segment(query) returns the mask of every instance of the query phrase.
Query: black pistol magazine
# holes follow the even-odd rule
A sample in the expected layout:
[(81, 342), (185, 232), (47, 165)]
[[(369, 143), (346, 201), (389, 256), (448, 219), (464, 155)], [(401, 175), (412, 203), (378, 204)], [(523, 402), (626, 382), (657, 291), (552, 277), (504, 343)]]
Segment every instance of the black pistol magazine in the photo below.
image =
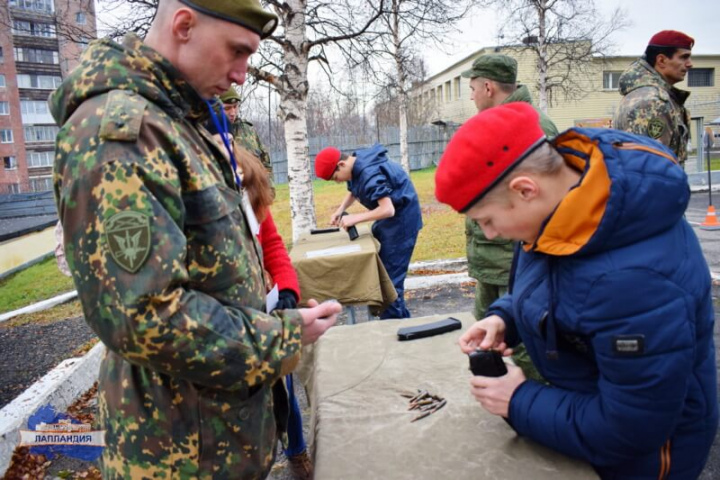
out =
[(461, 321), (452, 317), (448, 317), (448, 318), (434, 322), (422, 325), (411, 327), (403, 327), (399, 329), (397, 333), (399, 341), (404, 341), (428, 337), (460, 329), (462, 325)]
[(507, 372), (507, 368), (499, 352), (491, 350), (477, 350), (469, 354), (470, 369), (473, 375), (477, 375), (489, 377), (499, 377), (505, 375)]

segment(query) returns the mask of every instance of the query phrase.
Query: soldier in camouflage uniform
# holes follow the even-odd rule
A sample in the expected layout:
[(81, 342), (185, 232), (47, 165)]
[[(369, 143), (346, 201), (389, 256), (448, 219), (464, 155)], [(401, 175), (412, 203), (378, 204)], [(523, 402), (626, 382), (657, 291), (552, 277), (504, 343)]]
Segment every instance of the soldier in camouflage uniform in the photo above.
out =
[[(514, 241), (501, 238), (488, 239), (478, 224), (467, 216), (465, 225), (466, 231), (466, 247), (469, 275), (477, 280), (475, 297), (474, 314), (477, 320), (484, 318), (487, 310), (494, 301), (508, 292), (509, 279), (514, 249)], [(488, 54), (480, 57), (474, 61), (471, 69), (463, 72), (462, 77), (470, 78), (471, 98), (480, 112), (496, 106), (513, 102), (524, 102), (532, 105), (532, 97), (527, 87), (517, 85), (517, 61), (511, 57), (500, 54)], [(520, 344), (516, 348), (513, 358), (516, 364), (522, 367), (527, 377), (542, 380), (526, 352), (524, 345)], [(546, 114), (538, 110), (541, 127), (548, 137), (552, 138), (558, 134), (557, 127)]]
[(662, 31), (652, 37), (647, 47), (644, 57), (633, 63), (622, 75), (619, 82), (620, 93), (623, 97), (613, 120), (613, 128), (651, 137), (669, 147), (678, 158), (679, 162), (683, 167), (687, 157), (687, 148), (689, 137), (689, 115), (684, 105), (690, 93), (672, 86), (683, 80), (688, 70), (692, 67), (691, 50), (695, 41), (683, 33), (675, 31)]
[(235, 87), (232, 87), (220, 96), (225, 112), (231, 125), (230, 127), (232, 135), (239, 146), (247, 150), (259, 159), (268, 172), (272, 186), (273, 180), (273, 174), (272, 163), (268, 153), (262, 143), (252, 123), (239, 117), (238, 109), (241, 98)]
[(275, 28), (277, 17), (263, 10), (258, 0), (162, 0), (145, 42), (129, 34), (121, 44), (105, 39), (92, 43), (78, 66), (51, 97), (51, 110), (61, 128), (57, 138), (54, 183), (59, 215), (63, 224), (67, 258), (87, 321), (108, 349), (99, 376), (99, 423), (107, 432), (101, 466), (104, 478), (245, 479), (266, 477), (274, 458), (277, 441), (270, 385), (296, 367), (301, 346), (313, 342), (332, 325), (341, 306), (329, 303), (307, 309), (264, 312), (265, 292), (259, 247), (241, 206), (242, 196), (230, 166), (203, 125), (209, 112), (205, 100), (223, 92), (233, 82), (244, 82), (248, 57)]

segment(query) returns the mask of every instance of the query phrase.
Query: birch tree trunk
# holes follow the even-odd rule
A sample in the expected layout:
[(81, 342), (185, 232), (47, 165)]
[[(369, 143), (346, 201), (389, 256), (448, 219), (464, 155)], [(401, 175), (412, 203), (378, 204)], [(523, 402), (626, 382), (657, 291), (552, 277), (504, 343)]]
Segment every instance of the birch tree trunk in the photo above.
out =
[(284, 74), (283, 78), (286, 83), (280, 90), (280, 116), (284, 124), (284, 132), (287, 150), (289, 190), (293, 240), (297, 240), (300, 235), (315, 227), (316, 222), (309, 153), (306, 116), (307, 108), (308, 84), (307, 80), (308, 54), (306, 39), (306, 19), (305, 14), (307, 6), (306, 0), (288, 0), (287, 4), (289, 12), (285, 13)]
[(400, 33), (400, 16), (398, 0), (393, 0), (392, 7), (392, 28), (397, 80), (399, 99), (399, 138), (401, 157), (401, 165), (406, 172), (410, 174), (410, 169), (408, 149), (408, 122), (407, 118), (408, 104), (408, 95), (405, 89), (406, 78), (404, 61)]
[(538, 63), (537, 61), (539, 94), (538, 101), (538, 108), (542, 111), (547, 114), (548, 108), (547, 83), (548, 67), (546, 28), (546, 20), (547, 6), (545, 0), (540, 0), (537, 5), (538, 15), (538, 26), (539, 32), (537, 45), (538, 51)]

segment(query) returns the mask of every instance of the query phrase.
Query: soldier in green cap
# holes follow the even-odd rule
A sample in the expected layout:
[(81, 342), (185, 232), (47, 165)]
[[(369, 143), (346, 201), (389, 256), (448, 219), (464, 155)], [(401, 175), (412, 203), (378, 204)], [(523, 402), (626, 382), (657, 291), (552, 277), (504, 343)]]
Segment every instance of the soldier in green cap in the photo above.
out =
[[(468, 218), (466, 222), (466, 247), (469, 275), (477, 280), (474, 313), (476, 319), (482, 319), (490, 305), (501, 296), (507, 293), (514, 248), (513, 241), (499, 237), (492, 240), (487, 239), (482, 230), (475, 222)], [(471, 98), (480, 112), (498, 105), (514, 102), (525, 102), (532, 105), (532, 98), (527, 87), (517, 85), (517, 62), (514, 58), (500, 54), (489, 54), (478, 57), (473, 63), (472, 68), (462, 73), (463, 77), (470, 79)], [(521, 345), (516, 348), (514, 358), (529, 377), (540, 379), (524, 349)], [(559, 133), (551, 119), (544, 112), (538, 111), (540, 115), (540, 126), (550, 139)]]
[(235, 86), (231, 86), (227, 91), (220, 96), (223, 108), (230, 124), (231, 133), (239, 146), (247, 150), (259, 159), (267, 171), (274, 194), (272, 162), (268, 153), (262, 143), (252, 123), (239, 117), (239, 106), (241, 98)]
[(232, 168), (204, 125), (209, 113), (207, 101), (245, 80), (248, 58), (277, 25), (276, 16), (262, 9), (258, 0), (162, 0), (145, 40), (130, 34), (120, 44), (107, 39), (92, 42), (78, 66), (51, 97), (51, 111), (61, 128), (57, 138), (54, 185), (59, 215), (63, 225), (67, 259), (87, 321), (108, 349), (99, 372), (99, 427), (107, 432), (101, 467), (104, 478), (246, 479), (267, 477), (278, 445), (270, 386), (296, 366), (302, 345), (315, 342), (334, 322), (341, 307), (337, 303), (311, 304), (311, 308), (265, 313), (265, 284), (251, 213), (242, 210), (243, 197)]

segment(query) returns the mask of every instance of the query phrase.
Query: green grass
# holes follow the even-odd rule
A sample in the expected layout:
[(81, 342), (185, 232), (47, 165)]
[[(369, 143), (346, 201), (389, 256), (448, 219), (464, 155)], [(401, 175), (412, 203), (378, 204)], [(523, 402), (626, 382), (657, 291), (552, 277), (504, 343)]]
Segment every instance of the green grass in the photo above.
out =
[(0, 311), (5, 312), (11, 311), (54, 296), (71, 291), (75, 289), (72, 279), (64, 275), (58, 270), (56, 261), (53, 256), (41, 262), (15, 274), (8, 278), (0, 281)]
[[(454, 212), (448, 207), (437, 202), (434, 197), (434, 180), (435, 168), (411, 172), (411, 177), (419, 196), (422, 208), (424, 226), (419, 236), (412, 262), (445, 258), (455, 258), (465, 256), (464, 217)], [(42, 262), (14, 275), (0, 283), (0, 313), (14, 310), (74, 289), (73, 281), (59, 272), (54, 258), (50, 258)], [(347, 192), (345, 184), (317, 180), (313, 185), (315, 202), (315, 210), (318, 227), (328, 226), (329, 219)], [(290, 249), (292, 238), (288, 185), (276, 185), (276, 201), (272, 208), (273, 216), (279, 232)], [(361, 212), (364, 208), (358, 202), (349, 209), (350, 212)]]
[[(434, 196), (434, 180), (435, 168), (411, 172), (411, 178), (418, 193), (421, 203), (424, 226), (421, 232), (412, 258), (412, 262), (446, 258), (455, 258), (465, 256), (464, 217), (456, 213), (446, 206), (438, 203)], [(346, 185), (318, 180), (313, 183), (317, 227), (327, 227), (330, 217), (347, 193)], [(280, 234), (284, 239), (287, 246), (291, 247), (292, 237), (288, 185), (276, 185), (276, 200), (271, 210)], [(365, 208), (356, 203), (348, 210), (352, 212), (360, 212)]]

